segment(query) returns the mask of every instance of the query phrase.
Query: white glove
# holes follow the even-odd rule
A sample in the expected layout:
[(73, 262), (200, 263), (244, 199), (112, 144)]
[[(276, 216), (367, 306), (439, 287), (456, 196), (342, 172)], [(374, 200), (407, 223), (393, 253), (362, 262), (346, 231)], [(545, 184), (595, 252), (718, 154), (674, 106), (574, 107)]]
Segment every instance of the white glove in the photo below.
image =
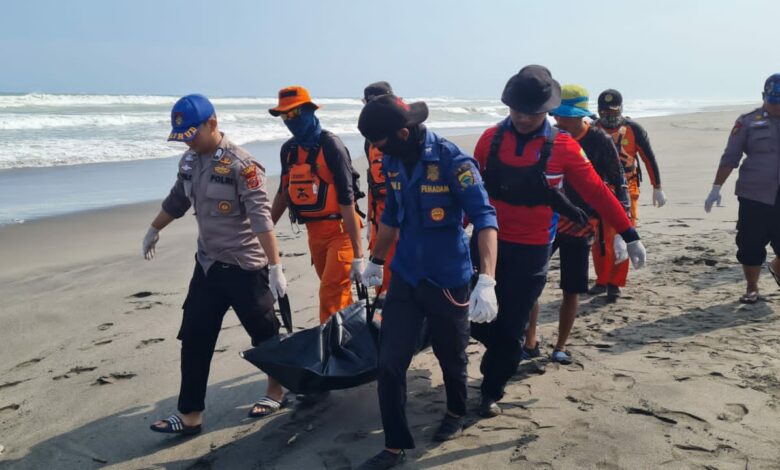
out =
[(283, 297), (286, 295), (287, 285), (287, 281), (281, 264), (274, 264), (276, 265), (269, 264), (269, 286), (272, 294), (275, 300)]
[(716, 185), (714, 184), (709, 194), (706, 199), (704, 204), (705, 212), (710, 213), (713, 204), (717, 203), (717, 207), (721, 207), (721, 201), (722, 199), (720, 193), (721, 185)]
[(636, 240), (627, 244), (628, 255), (635, 270), (636, 269), (640, 269), (644, 267), (646, 259), (646, 250), (640, 240)]
[(142, 245), (142, 252), (146, 260), (150, 260), (154, 257), (156, 244), (159, 239), (159, 230), (151, 226), (144, 237)]
[(613, 244), (614, 258), (615, 256), (614, 264), (619, 264), (628, 259), (629, 257), (627, 245), (620, 234), (616, 234), (614, 238)]
[(666, 198), (664, 193), (661, 189), (660, 187), (658, 188), (654, 188), (653, 191), (653, 205), (660, 208), (664, 206), (666, 202)]
[(352, 282), (363, 283), (363, 279), (362, 274), (364, 267), (364, 258), (353, 258), (350, 274), (350, 279)]
[(363, 271), (361, 276), (363, 282), (366, 286), (371, 287), (381, 286), (383, 282), (383, 277), (384, 269), (382, 265), (377, 264), (370, 260), (367, 265)]
[(489, 323), (496, 319), (498, 312), (498, 306), (495, 289), (496, 282), (491, 276), (484, 274), (480, 274), (475, 287), (470, 296), (468, 316), (471, 321), (475, 323)]

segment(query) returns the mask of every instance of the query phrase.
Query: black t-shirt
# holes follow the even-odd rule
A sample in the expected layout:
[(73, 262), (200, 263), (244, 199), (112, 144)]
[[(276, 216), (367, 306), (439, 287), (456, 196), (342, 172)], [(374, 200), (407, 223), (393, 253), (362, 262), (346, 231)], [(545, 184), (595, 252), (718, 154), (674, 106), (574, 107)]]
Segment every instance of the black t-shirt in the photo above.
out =
[[(603, 130), (591, 125), (585, 134), (578, 142), (591, 162), (595, 170), (604, 182), (617, 189), (616, 196), (625, 207), (628, 202), (624, 187), (625, 183), (624, 173), (617, 150), (611, 137)], [(569, 185), (565, 185), (565, 191), (568, 198), (579, 207), (592, 211), (584, 201)]]

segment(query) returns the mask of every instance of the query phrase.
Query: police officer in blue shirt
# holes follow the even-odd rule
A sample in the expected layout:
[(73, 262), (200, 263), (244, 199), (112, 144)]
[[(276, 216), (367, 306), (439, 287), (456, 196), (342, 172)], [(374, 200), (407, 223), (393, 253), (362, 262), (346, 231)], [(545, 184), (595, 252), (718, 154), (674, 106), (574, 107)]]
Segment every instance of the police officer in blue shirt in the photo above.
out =
[[(386, 469), (399, 464), (404, 458), (403, 450), (415, 447), (406, 418), (406, 372), (410, 364), (424, 318), (428, 322), (433, 350), (442, 368), (447, 399), (447, 412), (433, 438), (437, 441), (452, 439), (462, 433), (466, 411), (467, 381), (467, 348), (469, 337), (469, 320), (476, 322), (492, 322), (497, 314), (494, 274), (497, 248), (497, 223), (495, 210), (490, 204), (474, 159), (450, 142), (429, 131), (422, 124), (428, 116), (428, 106), (422, 102), (407, 104), (394, 95), (385, 95), (368, 102), (360, 114), (358, 126), (363, 136), (384, 153), (383, 166), (387, 187), (386, 205), (379, 226), (377, 241), (362, 278), (368, 286), (377, 286), (382, 284), (384, 256), (397, 237), (396, 251), (390, 267), (393, 275), (385, 301), (379, 344), (378, 375), (378, 392), (386, 449), (363, 464), (360, 469)], [(473, 292), (469, 293), (472, 270), (467, 236), (463, 228), (464, 213), (469, 217), (479, 244), (480, 274)]]

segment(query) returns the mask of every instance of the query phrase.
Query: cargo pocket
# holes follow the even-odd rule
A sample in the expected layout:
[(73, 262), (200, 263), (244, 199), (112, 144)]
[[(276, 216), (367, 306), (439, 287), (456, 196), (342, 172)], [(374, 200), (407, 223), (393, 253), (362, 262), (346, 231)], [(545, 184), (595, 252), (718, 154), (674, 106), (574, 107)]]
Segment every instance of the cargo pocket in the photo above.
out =
[(770, 152), (772, 147), (772, 133), (768, 126), (760, 126), (752, 127), (748, 140), (748, 146), (751, 153), (763, 153)]
[(240, 206), (236, 189), (233, 185), (211, 183), (207, 186), (206, 195), (208, 199), (209, 209), (209, 215), (218, 217), (223, 216), (235, 216), (240, 214)]

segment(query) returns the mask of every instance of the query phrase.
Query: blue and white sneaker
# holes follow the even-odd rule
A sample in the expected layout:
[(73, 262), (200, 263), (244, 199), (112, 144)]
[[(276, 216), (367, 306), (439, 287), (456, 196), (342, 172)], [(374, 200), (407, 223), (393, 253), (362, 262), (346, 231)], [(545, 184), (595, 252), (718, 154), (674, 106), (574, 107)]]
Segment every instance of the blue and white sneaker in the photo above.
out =
[(551, 361), (554, 362), (566, 365), (571, 364), (572, 362), (571, 356), (565, 351), (555, 349), (551, 355)]

